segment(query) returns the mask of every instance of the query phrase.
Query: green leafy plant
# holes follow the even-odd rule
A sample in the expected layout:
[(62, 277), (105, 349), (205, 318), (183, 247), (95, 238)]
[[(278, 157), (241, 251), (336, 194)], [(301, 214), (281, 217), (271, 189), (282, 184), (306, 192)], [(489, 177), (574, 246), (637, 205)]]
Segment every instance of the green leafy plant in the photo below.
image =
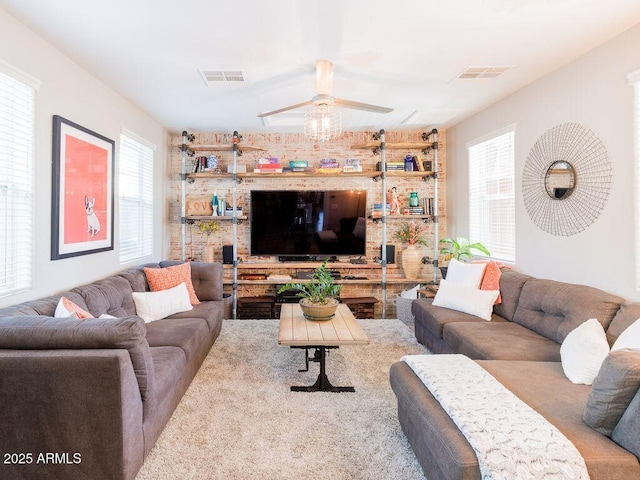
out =
[(411, 221), (403, 223), (395, 234), (395, 238), (406, 244), (411, 245), (419, 244), (426, 245), (426, 241), (423, 236), (429, 226), (423, 223), (419, 223), (414, 220)]
[(307, 298), (310, 302), (318, 304), (327, 304), (331, 299), (339, 296), (342, 286), (334, 283), (334, 280), (326, 266), (327, 259), (321, 265), (317, 267), (311, 277), (310, 282), (306, 283), (290, 283), (282, 287), (278, 291), (279, 293), (291, 289), (295, 289), (299, 290), (298, 296), (302, 298)]
[(197, 227), (199, 231), (207, 236), (207, 242), (211, 234), (219, 230), (220, 228), (219, 224), (215, 221), (202, 221), (198, 223)]
[(460, 261), (466, 261), (472, 258), (474, 254), (473, 251), (477, 251), (490, 257), (490, 253), (486, 247), (479, 242), (471, 243), (467, 238), (461, 237), (453, 238), (449, 237), (440, 240), (439, 243), (441, 246), (440, 253), (444, 255), (446, 260), (453, 258)]

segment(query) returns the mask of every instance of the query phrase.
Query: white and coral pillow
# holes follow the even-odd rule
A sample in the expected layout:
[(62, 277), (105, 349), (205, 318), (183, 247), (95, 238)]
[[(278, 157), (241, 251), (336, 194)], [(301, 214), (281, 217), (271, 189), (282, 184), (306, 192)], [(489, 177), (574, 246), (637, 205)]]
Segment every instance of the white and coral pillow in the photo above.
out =
[(185, 283), (184, 282), (172, 288), (155, 292), (133, 292), (132, 295), (136, 308), (136, 312), (146, 323), (161, 319), (173, 314), (191, 310), (193, 309)]
[(592, 318), (578, 326), (567, 335), (562, 343), (560, 351), (562, 367), (566, 377), (573, 383), (590, 385), (592, 384), (609, 352), (609, 346), (604, 328), (597, 319)]
[(65, 317), (83, 319), (91, 318), (95, 318), (92, 314), (83, 309), (76, 304), (70, 300), (63, 296), (59, 300), (55, 310), (54, 317)]
[(453, 283), (470, 286), (476, 289), (479, 289), (483, 278), (487, 263), (464, 263), (455, 259), (451, 259), (447, 269), (446, 281)]
[(614, 351), (624, 349), (632, 349), (636, 350), (640, 349), (640, 319), (638, 319), (624, 330), (619, 336), (612, 346), (611, 351)]
[(151, 290), (152, 292), (160, 291), (175, 287), (181, 283), (185, 283), (189, 296), (191, 305), (196, 305), (200, 303), (197, 297), (192, 283), (191, 274), (191, 266), (189, 262), (163, 268), (154, 268), (144, 267), (144, 271)]
[(441, 279), (438, 291), (432, 303), (433, 305), (448, 308), (477, 316), (490, 322), (494, 304), (499, 293), (497, 290), (493, 291), (480, 290), (476, 287), (448, 281), (448, 274), (446, 279)]

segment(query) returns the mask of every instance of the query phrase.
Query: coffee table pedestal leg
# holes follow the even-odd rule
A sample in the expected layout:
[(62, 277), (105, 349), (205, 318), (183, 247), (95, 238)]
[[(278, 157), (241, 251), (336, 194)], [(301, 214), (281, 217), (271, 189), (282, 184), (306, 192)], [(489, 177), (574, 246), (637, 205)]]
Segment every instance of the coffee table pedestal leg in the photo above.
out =
[(307, 353), (305, 352), (308, 361), (319, 362), (320, 364), (320, 372), (316, 381), (312, 386), (292, 386), (290, 391), (307, 392), (313, 392), (317, 391), (330, 392), (355, 392), (355, 387), (336, 387), (331, 384), (326, 374), (326, 360), (327, 350), (338, 348), (340, 347), (315, 346), (311, 346), (309, 347), (291, 347), (294, 348), (315, 348), (316, 350), (313, 358), (309, 358)]

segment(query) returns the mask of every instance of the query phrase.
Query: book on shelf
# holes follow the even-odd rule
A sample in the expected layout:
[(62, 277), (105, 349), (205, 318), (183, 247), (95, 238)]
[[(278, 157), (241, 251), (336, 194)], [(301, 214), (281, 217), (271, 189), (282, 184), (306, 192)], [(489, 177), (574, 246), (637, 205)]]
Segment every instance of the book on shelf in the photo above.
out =
[(276, 167), (262, 168), (262, 165), (260, 168), (256, 167), (253, 171), (255, 173), (282, 173), (284, 169), (280, 166), (281, 167)]
[(293, 161), (289, 161), (289, 167), (294, 168), (305, 168), (309, 167), (309, 162), (304, 160), (291, 160)]
[(282, 168), (283, 172), (310, 172), (311, 170), (310, 168), (306, 167), (294, 167), (288, 166), (290, 167), (284, 167)]
[(279, 164), (279, 162), (277, 157), (262, 157), (257, 160), (258, 165), (268, 165)]

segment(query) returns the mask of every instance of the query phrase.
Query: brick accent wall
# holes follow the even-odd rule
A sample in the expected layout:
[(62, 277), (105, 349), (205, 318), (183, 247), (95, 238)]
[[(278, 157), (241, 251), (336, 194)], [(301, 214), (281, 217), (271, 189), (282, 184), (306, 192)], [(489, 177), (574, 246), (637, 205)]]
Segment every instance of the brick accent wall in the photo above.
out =
[[(264, 152), (243, 152), (237, 164), (245, 164), (250, 172), (260, 156), (277, 157), (285, 167), (290, 160), (308, 160), (311, 167), (319, 167), (322, 158), (334, 158), (343, 165), (346, 158), (359, 159), (365, 171), (373, 171), (381, 157), (368, 150), (352, 150), (350, 146), (372, 142), (371, 132), (345, 132), (337, 140), (324, 143), (312, 143), (301, 133), (240, 133), (244, 136), (239, 148), (245, 145), (264, 148)], [(367, 215), (373, 203), (381, 203), (383, 199), (380, 183), (364, 177), (323, 177), (295, 178), (282, 176), (282, 178), (245, 178), (238, 188), (238, 205), (243, 207), (243, 214), (249, 215), (249, 193), (252, 189), (261, 190), (277, 189), (282, 190), (362, 189), (367, 191)], [(169, 220), (171, 240), (170, 259), (180, 259), (180, 177), (181, 155), (179, 147), (182, 141), (182, 135), (172, 135), (170, 139), (169, 177), (170, 181), (170, 216)], [(445, 213), (446, 209), (446, 132), (439, 132), (438, 168), (439, 208), (439, 239), (446, 235)], [(417, 191), (420, 198), (433, 197), (434, 180), (387, 178), (387, 188), (396, 187), (403, 205), (407, 205), (409, 192)], [(196, 179), (194, 183), (187, 185), (187, 195), (212, 195), (216, 192), (219, 198), (231, 201), (233, 182), (229, 179)], [(238, 227), (238, 257), (245, 262), (277, 262), (275, 257), (250, 257), (250, 221), (244, 221)], [(380, 256), (381, 224), (368, 219), (366, 223), (367, 235), (366, 261), (373, 263)], [(387, 222), (387, 242), (396, 245), (396, 266), (388, 267), (388, 278), (403, 278), (400, 262), (403, 245), (394, 238), (394, 233), (403, 221), (394, 219)], [(187, 225), (186, 254), (189, 258), (200, 259), (207, 237), (199, 232), (196, 225)], [(219, 222), (220, 229), (211, 236), (216, 252), (216, 261), (222, 261), (222, 245), (232, 243), (232, 222)], [(232, 133), (193, 132), (195, 136), (194, 145), (231, 143)], [(380, 285), (349, 285), (343, 288), (343, 296), (373, 296), (379, 298)], [(387, 132), (386, 143), (420, 142), (423, 130), (413, 131)], [(420, 155), (423, 160), (433, 160), (433, 151), (423, 155), (419, 150), (388, 150), (386, 154), (387, 162), (402, 161), (407, 154)], [(387, 317), (392, 317), (395, 311), (393, 299), (398, 292), (412, 285), (388, 285), (387, 292), (388, 303)], [(260, 285), (252, 286), (240, 285), (240, 295), (260, 295), (273, 292), (273, 287)], [(233, 161), (232, 152), (217, 152), (221, 171), (226, 172), (227, 165)], [(433, 256), (433, 233), (434, 223), (430, 223), (426, 236), (428, 244), (424, 250), (426, 256)], [(432, 277), (434, 268), (430, 265), (423, 265), (420, 277)], [(351, 274), (363, 274), (354, 269)], [(348, 262), (348, 256), (340, 259)], [(188, 158), (187, 165), (191, 163), (192, 158)]]

